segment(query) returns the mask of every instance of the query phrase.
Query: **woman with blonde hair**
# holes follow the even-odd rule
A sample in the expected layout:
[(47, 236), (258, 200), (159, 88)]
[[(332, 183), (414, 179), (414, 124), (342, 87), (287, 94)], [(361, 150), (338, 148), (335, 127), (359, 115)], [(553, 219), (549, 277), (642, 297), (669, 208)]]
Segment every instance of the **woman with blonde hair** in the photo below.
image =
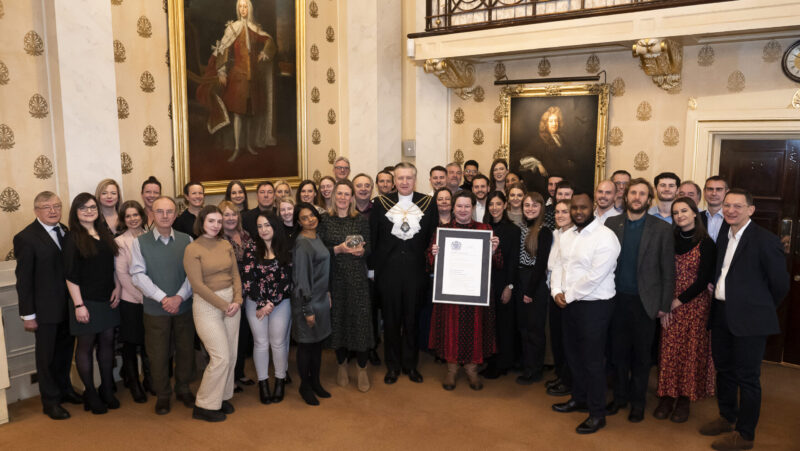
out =
[(118, 234), (118, 214), (120, 205), (122, 202), (121, 190), (117, 182), (113, 179), (107, 178), (98, 183), (95, 193), (95, 197), (99, 203), (100, 215), (105, 221), (114, 236)]
[(276, 200), (286, 197), (292, 197), (292, 192), (291, 187), (287, 181), (283, 180), (279, 180), (274, 183), (274, 195)]

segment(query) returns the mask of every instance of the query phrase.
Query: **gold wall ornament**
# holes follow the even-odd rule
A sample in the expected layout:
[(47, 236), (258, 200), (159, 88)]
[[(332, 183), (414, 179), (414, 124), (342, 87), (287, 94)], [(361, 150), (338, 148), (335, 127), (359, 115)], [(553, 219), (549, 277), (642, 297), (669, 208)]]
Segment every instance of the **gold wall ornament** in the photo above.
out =
[(499, 62), (495, 65), (494, 70), (494, 74), (495, 80), (500, 80), (504, 78), (507, 78), (506, 73), (506, 67), (503, 62)]
[(168, 110), (167, 115), (168, 113), (168, 118), (172, 119), (173, 115), (172, 114), (172, 105), (171, 101), (168, 105)]
[(688, 108), (691, 110), (696, 110), (698, 105), (697, 100), (697, 99), (693, 97), (689, 97), (687, 104)]
[(312, 177), (314, 181), (318, 186), (320, 181), (322, 177), (322, 176), (321, 172), (319, 170), (315, 170)]
[(476, 86), (472, 91), (474, 101), (478, 103), (482, 102), (485, 98), (485, 92), (482, 86)]
[(612, 81), (610, 89), (611, 94), (615, 97), (620, 97), (624, 96), (626, 86), (624, 81), (621, 77), (617, 77)]
[(335, 83), (335, 72), (333, 68), (329, 68), (326, 74), (328, 83), (331, 84)]
[[(800, 110), (800, 89), (798, 89), (794, 94), (791, 103), (792, 108)], [(0, 140), (0, 148), (2, 148), (2, 143)], [(0, 132), (2, 131), (0, 127)]]
[(53, 165), (51, 161), (47, 156), (43, 155), (39, 155), (34, 162), (33, 168), (35, 177), (39, 179), (49, 179), (53, 174)]
[(117, 6), (121, 5), (123, 2), (123, 0), (111, 0), (111, 4)]
[(0, 85), (5, 85), (9, 83), (10, 79), (8, 67), (7, 68), (6, 64), (1, 61), (0, 62)]
[(315, 128), (312, 132), (312, 143), (316, 145), (320, 144), (321, 140), (321, 132), (317, 129)]
[(155, 88), (155, 80), (152, 74), (148, 71), (144, 71), (140, 77), (140, 88), (143, 92), (150, 93), (154, 92)]
[(5, 261), (11, 261), (16, 260), (14, 250), (12, 246), (12, 249), (7, 253), (5, 257)]
[(153, 147), (157, 145), (158, 141), (158, 134), (155, 128), (151, 125), (147, 125), (143, 132), (143, 143), (149, 147)]
[(332, 43), (335, 39), (335, 34), (334, 30), (332, 26), (328, 26), (325, 33), (327, 41)]
[(622, 144), (624, 135), (620, 128), (615, 126), (610, 129), (608, 137), (608, 144), (614, 146), (618, 146)]
[(114, 59), (116, 63), (121, 63), (126, 61), (126, 49), (121, 41), (115, 39), (113, 42), (114, 55)]
[(175, 171), (175, 157), (173, 154), (170, 158), (170, 167), (173, 172)]
[(464, 160), (464, 154), (462, 150), (461, 149), (457, 149), (454, 153), (454, 157), (453, 158), (455, 162), (459, 164), (463, 164)]
[(168, 68), (170, 65), (170, 53), (168, 48), (165, 53), (165, 62)]
[(710, 45), (706, 44), (699, 49), (697, 59), (698, 65), (702, 67), (708, 67), (714, 64), (715, 58), (715, 53), (714, 49)]
[(495, 109), (493, 113), (493, 121), (496, 123), (502, 123), (502, 120), (504, 116), (505, 111), (502, 105), (498, 105)]
[(679, 130), (674, 126), (670, 126), (663, 132), (663, 144), (667, 146), (677, 146), (679, 142)]
[(561, 94), (561, 85), (546, 85), (545, 88), (545, 92), (547, 96), (560, 96)]
[(508, 160), (509, 156), (509, 149), (508, 145), (502, 144), (497, 148), (493, 154), (493, 159), (503, 159)]
[(42, 39), (36, 31), (32, 30), (25, 34), (23, 42), (24, 44), (24, 49), (27, 54), (33, 56), (39, 56), (43, 54), (44, 50), (44, 44)]
[(778, 40), (772, 39), (765, 44), (762, 54), (762, 58), (764, 62), (772, 63), (777, 61), (781, 58), (782, 54), (782, 48)]
[(729, 92), (736, 93), (743, 91), (745, 88), (745, 84), (746, 82), (744, 74), (740, 70), (735, 70), (729, 75), (727, 83), (727, 88)]
[(4, 9), (3, 2), (0, 0), (0, 19), (2, 19), (3, 18), (5, 14)]
[(316, 44), (312, 44), (311, 48), (310, 49), (310, 57), (312, 61), (318, 61), (320, 56), (319, 49)]
[(125, 119), (129, 117), (129, 105), (124, 97), (117, 97), (117, 101), (118, 119)]
[(169, 11), (168, 6), (168, 0), (163, 0), (162, 3), (162, 7), (165, 14), (168, 14)]
[(312, 0), (309, 4), (309, 13), (310, 17), (315, 18), (319, 17), (319, 8), (316, 2)]
[(152, 35), (152, 26), (150, 20), (146, 16), (142, 15), (137, 21), (137, 31), (138, 35), (144, 38), (150, 38)]
[(34, 118), (40, 119), (44, 118), (48, 115), (49, 111), (48, 104), (45, 98), (41, 95), (37, 93), (33, 95), (30, 99), (28, 103), (29, 110), (29, 114)]
[(130, 174), (133, 170), (133, 163), (132, 159), (128, 153), (122, 151), (121, 156), (121, 168), (122, 174)]
[(0, 124), (0, 149), (7, 150), (13, 148), (15, 144), (14, 137), (14, 133), (12, 129), (8, 125), (4, 124)]
[(334, 162), (336, 158), (337, 155), (335, 150), (332, 148), (331, 148), (328, 153), (328, 160), (329, 164), (334, 164)]
[(465, 114), (463, 109), (459, 107), (455, 110), (453, 120), (455, 124), (463, 124), (465, 120)]
[(647, 121), (651, 119), (652, 115), (652, 106), (646, 101), (642, 101), (638, 106), (636, 112), (636, 119), (640, 121)]
[(423, 68), (425, 73), (434, 74), (445, 87), (454, 89), (456, 95), (465, 100), (472, 95), (463, 90), (473, 85), (475, 81), (475, 68), (473, 64), (466, 60), (450, 58), (444, 58), (442, 59), (429, 59), (425, 61)]
[(595, 74), (600, 71), (600, 61), (597, 55), (593, 53), (587, 59), (585, 67), (586, 72), (590, 74)]
[(478, 128), (474, 131), (473, 136), (473, 143), (476, 145), (482, 145), (484, 142), (484, 132), (479, 128)]
[(638, 57), (640, 61), (640, 66), (644, 73), (649, 76), (656, 85), (669, 92), (674, 92), (681, 89), (682, 81), (682, 70), (683, 48), (678, 42), (670, 39), (662, 39), (649, 38), (640, 40), (632, 46), (633, 57)]
[(317, 87), (313, 87), (311, 91), (311, 101), (314, 103), (318, 103), (320, 100), (320, 92), (318, 88)]
[(543, 77), (549, 75), (551, 72), (551, 64), (548, 59), (549, 58), (543, 57), (538, 64), (538, 75)]
[(20, 206), (20, 198), (18, 193), (11, 187), (6, 187), (0, 194), (0, 209), (5, 212), (14, 212), (18, 210)]
[(332, 125), (336, 123), (336, 114), (335, 109), (331, 108), (328, 110), (327, 117), (327, 122)]
[(634, 160), (634, 168), (639, 171), (646, 171), (649, 167), (649, 156), (643, 151), (641, 151), (635, 155)]

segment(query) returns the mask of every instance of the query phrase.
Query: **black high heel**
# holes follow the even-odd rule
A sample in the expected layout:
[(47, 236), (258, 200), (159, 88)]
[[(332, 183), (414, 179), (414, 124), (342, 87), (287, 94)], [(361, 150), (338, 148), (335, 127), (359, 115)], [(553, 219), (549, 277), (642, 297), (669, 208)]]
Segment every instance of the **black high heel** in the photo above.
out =
[(275, 388), (274, 393), (272, 397), (272, 403), (278, 403), (282, 401), (284, 397), (285, 391), (285, 383), (286, 383), (285, 379), (276, 378)]
[(112, 388), (113, 384), (111, 386), (107, 386), (101, 385), (99, 390), (100, 394), (100, 397), (107, 407), (109, 409), (118, 409), (120, 406), (120, 402), (115, 396)]
[(86, 389), (83, 395), (84, 410), (87, 411), (91, 410), (93, 414), (104, 414), (108, 411), (107, 407), (98, 394), (96, 390), (92, 390)]

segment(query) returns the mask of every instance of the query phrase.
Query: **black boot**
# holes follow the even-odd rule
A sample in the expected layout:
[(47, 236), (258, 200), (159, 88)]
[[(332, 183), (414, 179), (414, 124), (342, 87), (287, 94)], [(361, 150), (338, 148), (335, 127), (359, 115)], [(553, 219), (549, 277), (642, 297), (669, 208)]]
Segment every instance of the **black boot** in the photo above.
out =
[(119, 400), (115, 397), (113, 389), (114, 384), (107, 384), (103, 383), (99, 388), (100, 397), (109, 409), (117, 409), (121, 406)]
[(299, 392), (304, 401), (309, 405), (316, 406), (320, 404), (313, 391), (310, 386), (304, 385), (301, 381), (301, 385), (299, 389)]
[(107, 407), (94, 388), (86, 388), (83, 394), (84, 408), (85, 412), (91, 410), (93, 414), (104, 414), (108, 411)]
[(263, 404), (270, 404), (272, 401), (272, 396), (270, 392), (269, 379), (258, 380), (259, 390), (260, 402)]
[(275, 388), (272, 400), (273, 403), (278, 403), (282, 401), (284, 397), (286, 379), (276, 378)]
[(126, 387), (130, 390), (133, 400), (137, 403), (145, 403), (147, 400), (147, 396), (139, 379), (138, 364), (135, 353), (133, 356), (125, 356), (127, 357), (123, 364), (122, 368), (124, 369), (123, 378)]

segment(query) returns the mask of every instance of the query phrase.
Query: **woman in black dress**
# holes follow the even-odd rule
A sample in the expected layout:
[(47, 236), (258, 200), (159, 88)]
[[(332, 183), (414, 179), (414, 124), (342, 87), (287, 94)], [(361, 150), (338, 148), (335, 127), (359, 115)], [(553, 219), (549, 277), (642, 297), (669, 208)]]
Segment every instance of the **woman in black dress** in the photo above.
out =
[(513, 364), (514, 354), (515, 321), (514, 304), (511, 302), (519, 257), (520, 229), (508, 219), (506, 212), (506, 195), (501, 191), (492, 191), (487, 197), (487, 206), (483, 222), (491, 226), (494, 234), (500, 241), (500, 246), (504, 264), (502, 268), (492, 267), (491, 276), (491, 285), (494, 299), (498, 300), (494, 304), (496, 319), (497, 353), (490, 358), (488, 366), (482, 371), (481, 375), (488, 379), (494, 379), (506, 374)]
[[(81, 193), (73, 200), (69, 218), (70, 233), (64, 245), (64, 254), (66, 282), (73, 304), (70, 314), (70, 332), (78, 338), (75, 356), (77, 370), (84, 385), (84, 407), (96, 414), (106, 413), (108, 409), (117, 409), (120, 404), (114, 393), (113, 366), (114, 350), (113, 346), (114, 330), (121, 322), (118, 309), (120, 288), (114, 277), (114, 258), (118, 252), (118, 247), (110, 231), (99, 214), (97, 200), (90, 193)], [(97, 359), (101, 377), (99, 395), (94, 383), (93, 352), (97, 347)]]

